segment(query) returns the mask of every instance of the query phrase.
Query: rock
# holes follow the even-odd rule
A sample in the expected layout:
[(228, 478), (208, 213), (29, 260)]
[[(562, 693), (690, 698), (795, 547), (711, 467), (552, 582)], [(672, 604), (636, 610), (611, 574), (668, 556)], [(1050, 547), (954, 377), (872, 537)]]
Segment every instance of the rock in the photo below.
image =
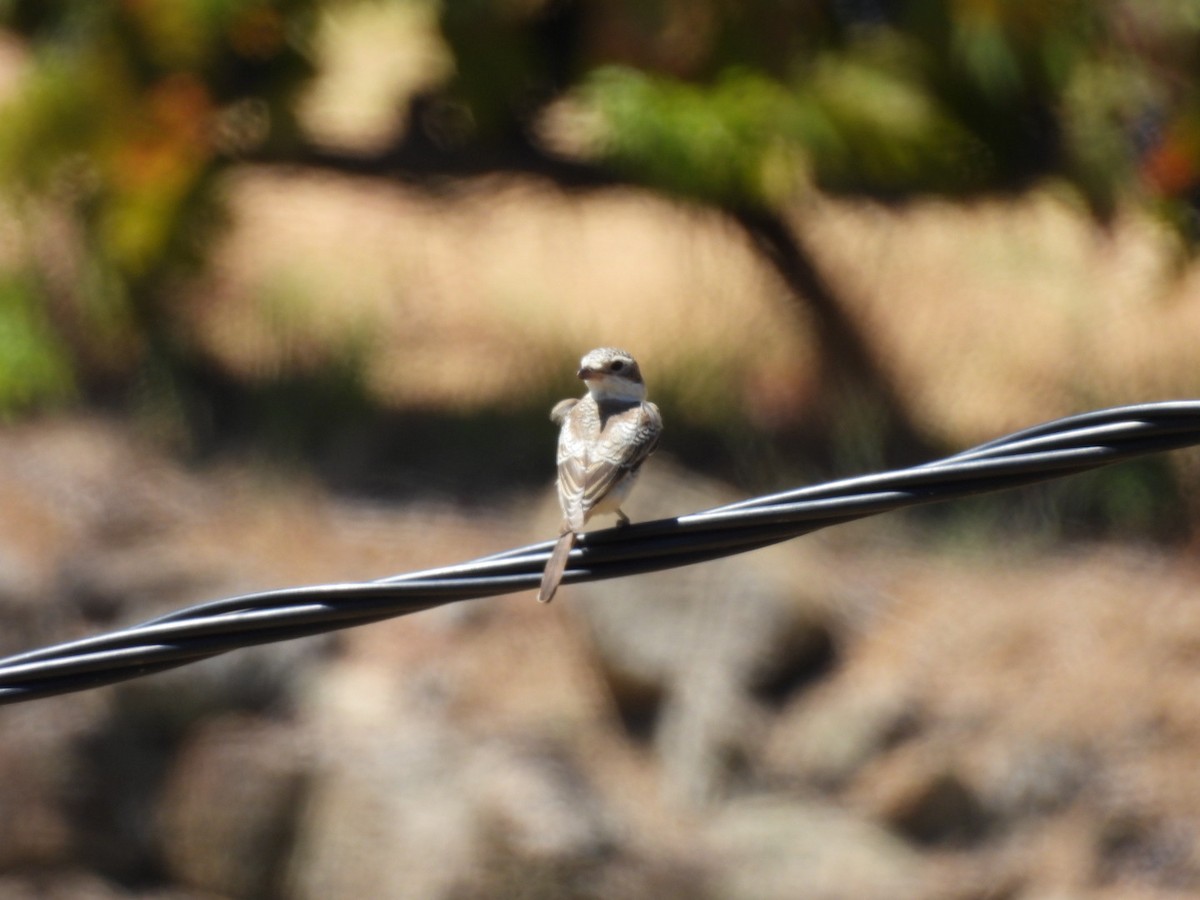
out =
[(73, 820), (75, 794), (80, 786), (72, 780), (76, 747), (81, 737), (95, 728), (104, 717), (103, 705), (90, 698), (70, 697), (48, 702), (19, 705), (4, 709), (0, 716), (0, 812), (0, 871), (52, 868), (57, 865), (78, 864), (75, 854), (81, 824)]
[(588, 876), (612, 857), (615, 841), (610, 818), (583, 770), (566, 746), (551, 738), (476, 736), (449, 718), (441, 691), (423, 684), (419, 674), (403, 684), (390, 678), (382, 668), (347, 661), (327, 674), (311, 712), (319, 759), (303, 814), (289, 878), (292, 896), (299, 898), (350, 897), (445, 898), (480, 892), (487, 897), (508, 871), (519, 885), (533, 884), (550, 872), (560, 885)]
[(133, 621), (176, 609), (212, 596), (220, 596), (224, 573), (211, 563), (199, 562), (184, 546), (151, 542), (124, 549), (114, 549), (100, 546), (74, 554), (65, 560), (59, 574), (58, 591), (69, 607), (94, 626)]
[(992, 812), (986, 808), (973, 784), (961, 773), (952, 755), (940, 752), (936, 746), (921, 746), (913, 744), (884, 758), (853, 785), (853, 794), (859, 801), (858, 805), (915, 842), (926, 845), (953, 847), (970, 846), (985, 837), (994, 823)]
[(877, 755), (919, 728), (919, 713), (916, 702), (901, 685), (881, 679), (866, 684), (862, 679), (845, 679), (825, 683), (785, 711), (773, 726), (765, 754), (764, 766), (769, 773), (787, 780), (809, 783), (827, 791), (843, 788), (862, 767)]
[(310, 762), (304, 741), (294, 725), (241, 715), (232, 715), (208, 721), (184, 742), (166, 780), (159, 815), (163, 856), (169, 873), (181, 883), (221, 895), (249, 897), (278, 896), (292, 845), (296, 819), (308, 781)]
[(1095, 844), (1095, 877), (1101, 883), (1119, 884), (1123, 881), (1141, 881), (1176, 890), (1183, 890), (1193, 893), (1200, 888), (1200, 867), (1197, 863), (1197, 848), (1200, 844), (1200, 834), (1192, 823), (1162, 820), (1156, 817), (1126, 813), (1108, 815), (1098, 826)]
[(1026, 737), (993, 746), (984, 756), (977, 779), (979, 791), (987, 806), (1006, 819), (1035, 815), (1046, 815), (1065, 808), (1090, 786), (1094, 786), (1103, 779), (1103, 765), (1095, 758), (1096, 754), (1087, 748), (1064, 741), (1043, 737)]
[(48, 579), (41, 577), (37, 567), (26, 553), (15, 547), (5, 545), (0, 537), (0, 655), (28, 650), (50, 639), (63, 619), (62, 611), (54, 602)]
[(811, 900), (901, 900), (930, 897), (931, 873), (913, 850), (883, 829), (838, 808), (820, 803), (778, 797), (740, 800), (719, 811), (703, 832), (703, 847), (712, 866), (710, 885), (713, 895), (728, 900), (790, 900), (799, 896)]

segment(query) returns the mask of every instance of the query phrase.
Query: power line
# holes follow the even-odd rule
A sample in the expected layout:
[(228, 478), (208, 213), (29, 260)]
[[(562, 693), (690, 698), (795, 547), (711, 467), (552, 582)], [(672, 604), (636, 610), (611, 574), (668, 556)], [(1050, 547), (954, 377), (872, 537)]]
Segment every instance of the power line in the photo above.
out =
[[(696, 513), (582, 535), (570, 559), (563, 583), (600, 580), (678, 567), (756, 549), (837, 524), (904, 507), (959, 498), (1053, 479), (1145, 455), (1200, 444), (1200, 401), (1171, 401), (1100, 410), (1044, 423), (940, 460), (899, 470), (839, 480), (758, 497)], [(105, 634), (20, 653), (0, 660), (0, 703), (12, 703), (109, 684), (169, 669), (244, 647), (302, 637), (404, 615), (453, 602), (536, 588), (554, 541), (544, 541), (456, 565), (404, 574), (372, 582), (321, 585), (260, 592), (200, 604)]]

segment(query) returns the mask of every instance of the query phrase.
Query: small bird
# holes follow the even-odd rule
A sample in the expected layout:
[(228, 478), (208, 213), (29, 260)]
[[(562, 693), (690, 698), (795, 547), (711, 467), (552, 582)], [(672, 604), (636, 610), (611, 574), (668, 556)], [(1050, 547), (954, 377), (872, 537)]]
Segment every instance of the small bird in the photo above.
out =
[(557, 454), (557, 491), (564, 517), (559, 538), (545, 568), (537, 600), (549, 604), (559, 586), (578, 533), (595, 513), (615, 512), (620, 527), (630, 523), (620, 506), (632, 488), (642, 464), (656, 448), (662, 431), (662, 418), (656, 405), (646, 401), (646, 388), (637, 363), (627, 351), (601, 347), (584, 355), (577, 376), (585, 382), (588, 392), (581, 398), (563, 399), (552, 408), (550, 419), (561, 426)]

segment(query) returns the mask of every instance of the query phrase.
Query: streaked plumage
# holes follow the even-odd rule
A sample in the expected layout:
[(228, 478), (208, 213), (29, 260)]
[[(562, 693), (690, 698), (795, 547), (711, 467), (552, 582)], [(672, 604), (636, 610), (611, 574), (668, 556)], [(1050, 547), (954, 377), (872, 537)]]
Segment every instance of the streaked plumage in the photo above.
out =
[(562, 533), (546, 567), (537, 599), (549, 603), (558, 587), (577, 533), (595, 513), (615, 512), (621, 524), (629, 523), (620, 507), (635, 482), (640, 466), (656, 448), (663, 425), (657, 406), (645, 400), (645, 387), (637, 363), (627, 352), (611, 348), (601, 348), (584, 355), (578, 375), (589, 387), (583, 398), (560, 401), (551, 411), (551, 419), (561, 425), (558, 448), (558, 493), (563, 515)]

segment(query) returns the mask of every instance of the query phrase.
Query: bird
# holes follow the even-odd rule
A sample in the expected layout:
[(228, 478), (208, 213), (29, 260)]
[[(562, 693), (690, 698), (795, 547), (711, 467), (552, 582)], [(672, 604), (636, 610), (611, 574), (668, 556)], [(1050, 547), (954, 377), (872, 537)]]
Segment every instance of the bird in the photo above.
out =
[(593, 349), (582, 357), (577, 375), (588, 388), (583, 397), (561, 400), (551, 410), (550, 419), (560, 426), (557, 454), (557, 491), (563, 517), (558, 539), (545, 568), (537, 597), (541, 603), (549, 603), (554, 597), (579, 532), (595, 513), (615, 513), (620, 527), (630, 523), (621, 506), (634, 484), (643, 463), (657, 449), (663, 426), (659, 407), (646, 400), (646, 388), (637, 361), (626, 351), (609, 347)]

